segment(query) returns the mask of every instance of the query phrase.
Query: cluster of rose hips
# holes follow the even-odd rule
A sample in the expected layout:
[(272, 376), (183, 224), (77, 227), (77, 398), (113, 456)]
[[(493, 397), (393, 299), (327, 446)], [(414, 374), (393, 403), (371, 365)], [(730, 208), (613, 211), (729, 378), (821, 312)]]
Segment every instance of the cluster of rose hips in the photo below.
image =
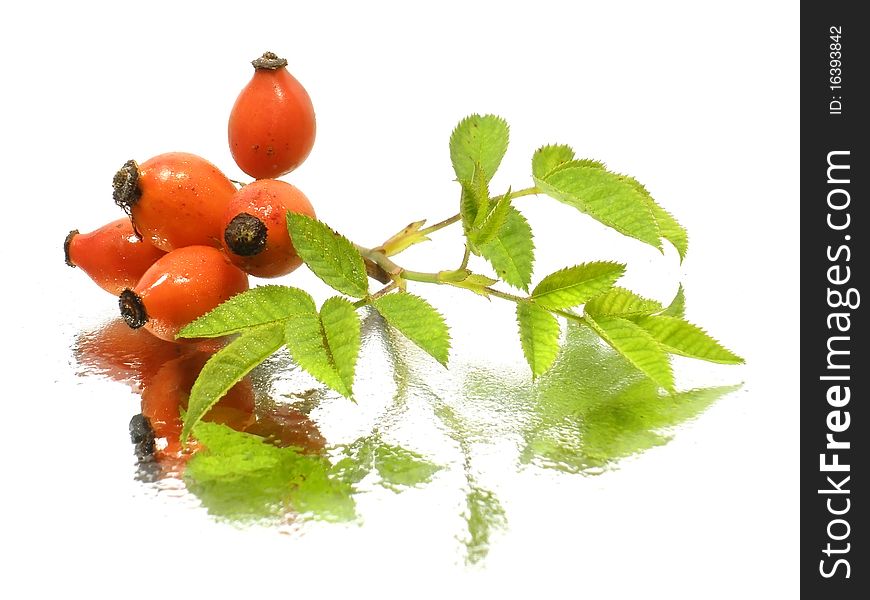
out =
[(302, 264), (290, 241), (285, 219), (288, 211), (316, 217), (307, 196), (291, 184), (275, 179), (296, 169), (310, 153), (315, 137), (315, 117), (309, 94), (286, 69), (287, 61), (269, 52), (252, 62), (255, 74), (239, 95), (230, 114), (228, 129), (229, 148), (238, 167), (257, 181), (238, 187), (210, 162), (194, 154), (175, 152), (158, 155), (140, 164), (131, 159), (114, 175), (113, 199), (128, 215), (85, 235), (72, 230), (64, 242), (66, 263), (84, 270), (99, 286), (118, 297), (122, 317), (131, 328), (143, 327), (161, 339), (173, 341), (181, 328), (234, 295), (248, 289), (248, 275), (270, 278), (288, 274)]

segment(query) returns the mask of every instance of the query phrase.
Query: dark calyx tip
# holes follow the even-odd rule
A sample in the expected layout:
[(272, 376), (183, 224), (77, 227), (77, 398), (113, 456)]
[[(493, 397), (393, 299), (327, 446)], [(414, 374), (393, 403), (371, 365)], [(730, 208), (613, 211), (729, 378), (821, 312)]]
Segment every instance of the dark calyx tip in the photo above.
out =
[(230, 251), (239, 256), (254, 256), (262, 252), (266, 246), (267, 234), (267, 227), (259, 218), (248, 213), (240, 213), (231, 220), (224, 231), (224, 239)]
[(252, 65), (257, 69), (275, 70), (286, 67), (288, 63), (286, 59), (278, 57), (275, 53), (267, 51), (260, 57), (252, 61)]
[(137, 329), (145, 325), (148, 320), (144, 305), (140, 297), (132, 289), (125, 289), (119, 296), (119, 305), (121, 315), (129, 327), (133, 329)]
[(75, 268), (76, 266), (72, 261), (70, 255), (70, 245), (74, 237), (79, 234), (79, 230), (75, 229), (69, 232), (65, 239), (64, 243), (64, 247), (65, 263), (69, 266)]
[(129, 160), (118, 170), (113, 179), (113, 197), (116, 204), (123, 209), (129, 215), (132, 208), (141, 196), (141, 191), (138, 184), (139, 174), (139, 170), (138, 165), (135, 160)]
[(129, 430), (131, 441), (134, 445), (137, 456), (141, 459), (145, 459), (153, 455), (155, 448), (155, 433), (147, 417), (141, 414), (136, 414), (131, 419), (129, 426)]

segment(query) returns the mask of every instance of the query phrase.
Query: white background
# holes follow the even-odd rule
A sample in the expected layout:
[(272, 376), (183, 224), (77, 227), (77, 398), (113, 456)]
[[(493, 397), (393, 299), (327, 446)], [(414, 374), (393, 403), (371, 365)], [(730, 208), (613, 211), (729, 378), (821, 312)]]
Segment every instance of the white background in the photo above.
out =
[[(101, 596), (233, 592), (407, 597), (451, 590), (457, 595), (558, 591), (564, 596), (669, 598), (796, 597), (798, 524), (798, 148), (798, 6), (788, 2), (627, 2), (251, 3), (217, 7), (209, 3), (151, 1), (133, 4), (20, 3), (2, 8), (0, 31), (2, 74), (3, 255), (8, 277), (3, 296), (6, 380), (2, 411), (3, 509), (4, 598), (80, 590)], [(92, 401), (86, 388), (68, 383), (70, 314), (93, 324), (112, 302), (61, 263), (60, 243), (69, 228), (90, 230), (120, 215), (110, 198), (110, 177), (123, 161), (178, 149), (202, 154), (239, 179), (226, 145), (226, 119), (234, 98), (251, 74), (248, 62), (268, 48), (280, 54), (311, 94), (318, 118), (318, 140), (308, 161), (287, 179), (306, 191), (321, 218), (362, 244), (373, 244), (411, 220), (444, 218), (455, 212), (456, 196), (446, 141), (455, 122), (470, 112), (498, 113), (511, 123), (511, 145), (493, 189), (528, 186), (531, 154), (542, 143), (561, 142), (638, 178), (689, 229), (690, 257), (680, 267), (671, 248), (665, 256), (603, 228), (566, 207), (535, 198), (518, 201), (537, 232), (538, 271), (599, 257), (630, 262), (626, 285), (667, 302), (680, 279), (687, 289), (689, 316), (748, 359), (745, 367), (711, 371), (707, 383), (745, 381), (744, 390), (721, 401), (667, 445), (633, 460), (614, 473), (576, 483), (533, 478), (511, 492), (510, 527), (481, 569), (446, 564), (413, 525), (380, 526), (398, 537), (362, 538), (339, 527), (318, 530), (303, 541), (267, 531), (241, 531), (213, 524), (199, 513), (155, 509), (156, 499), (131, 496), (132, 482), (117, 483), (130, 458), (124, 425), (132, 407)], [(449, 266), (459, 259), (448, 235), (444, 242), (408, 254), (419, 270)]]

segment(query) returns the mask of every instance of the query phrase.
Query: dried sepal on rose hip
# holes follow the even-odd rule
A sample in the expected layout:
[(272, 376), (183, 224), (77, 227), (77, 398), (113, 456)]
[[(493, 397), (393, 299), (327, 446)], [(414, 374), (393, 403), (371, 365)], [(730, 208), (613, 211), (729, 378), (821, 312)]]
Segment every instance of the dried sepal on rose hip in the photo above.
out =
[(135, 286), (146, 270), (166, 253), (136, 235), (128, 218), (121, 218), (88, 233), (81, 233), (77, 230), (70, 231), (64, 242), (65, 261), (68, 266), (80, 268), (101, 288), (114, 295), (118, 295), (123, 289)]
[(169, 252), (147, 270), (134, 288), (123, 290), (119, 296), (120, 313), (130, 328), (142, 327), (162, 339), (174, 342), (181, 328), (235, 295), (248, 289), (248, 276), (231, 263), (221, 251), (208, 246), (189, 246)]
[(113, 181), (113, 196), (116, 204), (128, 213), (137, 232), (154, 246), (168, 252), (185, 246), (200, 245), (219, 247), (225, 209), (236, 190), (236, 186), (214, 165), (205, 159), (191, 153), (171, 152), (155, 156), (140, 164), (133, 160), (127, 161), (115, 175)]
[(233, 158), (242, 171), (256, 179), (275, 178), (293, 171), (307, 158), (314, 144), (316, 129), (314, 109), (307, 91), (286, 69), (287, 61), (267, 51), (262, 57), (252, 61), (255, 71), (249, 83), (242, 89), (231, 111), (228, 126), (228, 141)]
[(263, 179), (247, 185), (238, 190), (230, 202), (225, 215), (225, 226), (222, 240), (225, 249), (232, 262), (250, 274), (258, 277), (269, 278), (281, 276), (291, 272), (301, 265), (301, 259), (295, 251), (287, 230), (286, 215), (288, 211), (315, 218), (315, 212), (307, 197), (295, 186), (279, 180)]

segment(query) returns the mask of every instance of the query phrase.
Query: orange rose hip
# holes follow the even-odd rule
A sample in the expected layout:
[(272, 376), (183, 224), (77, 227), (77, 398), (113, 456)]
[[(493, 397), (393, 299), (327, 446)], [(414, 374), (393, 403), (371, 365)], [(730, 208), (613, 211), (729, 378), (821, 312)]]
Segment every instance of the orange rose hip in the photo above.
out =
[(236, 190), (235, 185), (213, 164), (194, 154), (179, 152), (170, 152), (153, 157), (140, 164), (132, 159), (124, 164), (113, 178), (113, 194), (115, 202), (129, 214), (135, 230), (153, 245), (167, 252), (186, 246), (201, 245), (220, 247), (221, 223), (226, 207)]
[(119, 296), (120, 314), (131, 328), (143, 327), (161, 339), (174, 341), (181, 328), (233, 296), (248, 289), (248, 279), (246, 274), (231, 263), (221, 251), (207, 246), (188, 246), (168, 253), (148, 269), (134, 288), (123, 290)]
[(295, 270), (302, 262), (293, 246), (287, 230), (286, 219), (287, 212), (293, 212), (315, 218), (315, 212), (307, 197), (295, 186), (279, 180), (263, 179), (249, 184), (238, 190), (229, 204), (225, 217), (225, 226), (222, 240), (225, 250), (233, 263), (250, 274), (259, 277), (268, 278), (282, 276)]

